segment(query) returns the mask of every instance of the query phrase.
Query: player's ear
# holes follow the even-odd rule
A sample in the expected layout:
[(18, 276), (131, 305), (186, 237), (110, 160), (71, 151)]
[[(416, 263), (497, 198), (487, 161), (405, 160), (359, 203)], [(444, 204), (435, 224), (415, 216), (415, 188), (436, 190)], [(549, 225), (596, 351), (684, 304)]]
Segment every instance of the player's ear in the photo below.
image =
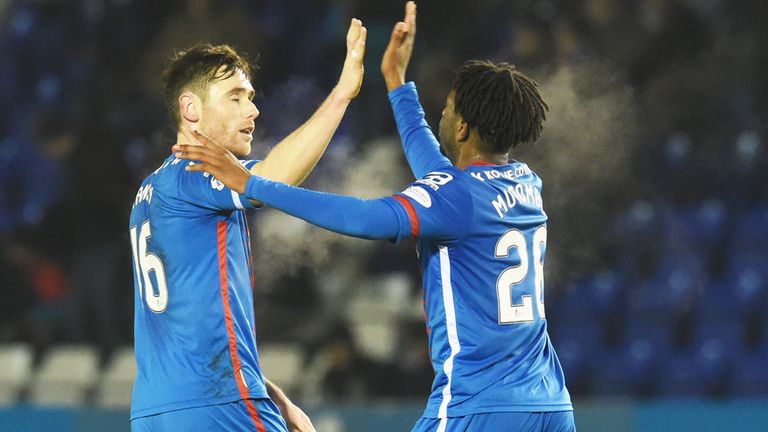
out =
[(179, 108), (181, 117), (190, 122), (195, 123), (200, 120), (200, 109), (201, 101), (193, 92), (184, 92), (179, 97)]
[(456, 142), (466, 142), (470, 135), (470, 131), (469, 126), (463, 119), (459, 119), (456, 131)]

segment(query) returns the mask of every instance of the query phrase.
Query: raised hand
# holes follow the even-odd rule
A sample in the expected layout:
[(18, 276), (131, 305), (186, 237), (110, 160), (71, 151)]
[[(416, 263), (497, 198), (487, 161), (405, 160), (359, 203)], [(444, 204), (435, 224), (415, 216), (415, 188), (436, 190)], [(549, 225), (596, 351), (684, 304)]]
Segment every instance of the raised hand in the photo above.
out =
[(363, 62), (365, 51), (365, 45), (367, 34), (367, 29), (363, 26), (360, 20), (353, 18), (350, 24), (346, 37), (347, 52), (340, 78), (335, 90), (338, 96), (350, 100), (356, 97), (361, 87), (364, 74), (364, 67)]
[(405, 74), (412, 54), (416, 30), (416, 4), (412, 1), (408, 1), (405, 6), (405, 15), (404, 20), (396, 23), (393, 29), (389, 43), (382, 58), (381, 67), (381, 71), (383, 75), (387, 86), (387, 90), (391, 91), (405, 83)]
[(193, 130), (192, 135), (202, 145), (178, 144), (174, 145), (172, 149), (177, 157), (198, 162), (185, 168), (188, 171), (207, 172), (231, 189), (243, 194), (251, 174), (232, 153), (197, 130)]

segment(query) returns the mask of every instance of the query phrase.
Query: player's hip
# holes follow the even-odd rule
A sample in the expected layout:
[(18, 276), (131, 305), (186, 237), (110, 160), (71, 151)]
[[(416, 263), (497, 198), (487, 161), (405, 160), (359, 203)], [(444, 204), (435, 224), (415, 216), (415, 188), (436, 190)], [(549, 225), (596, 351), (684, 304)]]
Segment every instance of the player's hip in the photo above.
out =
[(546, 376), (532, 376), (519, 380), (508, 379), (472, 380), (458, 375), (449, 380), (439, 374), (435, 379), (432, 392), (428, 400), (424, 416), (429, 418), (466, 416), (483, 413), (512, 412), (545, 412), (568, 411), (573, 409), (569, 392), (561, 376), (554, 375)]
[(270, 432), (287, 432), (287, 427), (276, 405), (269, 399), (246, 399), (233, 402), (171, 411), (149, 416), (136, 418), (131, 421), (131, 432), (161, 432), (170, 431), (201, 432), (210, 431), (245, 432), (261, 431)]

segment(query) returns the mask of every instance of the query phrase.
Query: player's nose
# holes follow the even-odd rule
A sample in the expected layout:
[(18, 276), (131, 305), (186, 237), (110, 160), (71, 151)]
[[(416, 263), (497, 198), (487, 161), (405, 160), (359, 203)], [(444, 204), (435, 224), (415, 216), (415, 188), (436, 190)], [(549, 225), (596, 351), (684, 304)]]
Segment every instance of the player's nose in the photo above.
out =
[(252, 101), (249, 102), (249, 107), (246, 114), (248, 119), (254, 119), (258, 117), (260, 113), (258, 109)]

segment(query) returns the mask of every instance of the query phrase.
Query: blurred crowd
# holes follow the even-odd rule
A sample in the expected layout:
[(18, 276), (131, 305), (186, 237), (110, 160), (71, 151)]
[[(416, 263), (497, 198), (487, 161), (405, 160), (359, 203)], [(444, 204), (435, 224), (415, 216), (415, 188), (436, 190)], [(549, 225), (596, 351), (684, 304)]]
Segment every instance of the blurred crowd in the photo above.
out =
[[(547, 299), (549, 325), (574, 394), (681, 394), (718, 395), (739, 393), (733, 386), (748, 359), (768, 361), (768, 322), (760, 312), (768, 303), (768, 160), (764, 140), (768, 118), (768, 82), (761, 74), (768, 66), (768, 6), (762, 3), (721, 0), (485, 0), (478, 2), (425, 0), (419, 3), (419, 33), (409, 78), (417, 82), (430, 123), (436, 125), (456, 66), (473, 57), (511, 62), (539, 81), (552, 109), (541, 142), (515, 152), (544, 178), (545, 207), (550, 217)], [(399, 187), (410, 181), (395, 140), (396, 133), (378, 66), (393, 24), (403, 14), (401, 1), (89, 0), (0, 0), (0, 309), (0, 342), (26, 340), (41, 351), (58, 342), (89, 342), (108, 352), (131, 342), (133, 295), (127, 220), (138, 183), (164, 159), (175, 139), (163, 101), (160, 70), (175, 51), (199, 42), (229, 43), (248, 54), (259, 67), (254, 79), (259, 110), (253, 157), (258, 158), (309, 115), (335, 83), (344, 55), (344, 35), (350, 17), (360, 17), (369, 30), (365, 84), (308, 185), (358, 195)], [(372, 396), (425, 396), (431, 379), (423, 327), (409, 319), (398, 325), (396, 356), (374, 361), (358, 348), (348, 323), (339, 319), (360, 278), (400, 271), (413, 281), (404, 298), (420, 300), (413, 246), (344, 240), (266, 212), (252, 216), (258, 270), (256, 306), (260, 341), (289, 340), (303, 345), (309, 358), (324, 354), (328, 359), (322, 392), (339, 399)], [(293, 242), (320, 244), (289, 249), (291, 265), (284, 269), (270, 263), (285, 260), (273, 248), (275, 226), (303, 234)], [(768, 395), (767, 378), (753, 393)], [(636, 379), (622, 380), (630, 369)], [(680, 369), (694, 371), (680, 379)]]

